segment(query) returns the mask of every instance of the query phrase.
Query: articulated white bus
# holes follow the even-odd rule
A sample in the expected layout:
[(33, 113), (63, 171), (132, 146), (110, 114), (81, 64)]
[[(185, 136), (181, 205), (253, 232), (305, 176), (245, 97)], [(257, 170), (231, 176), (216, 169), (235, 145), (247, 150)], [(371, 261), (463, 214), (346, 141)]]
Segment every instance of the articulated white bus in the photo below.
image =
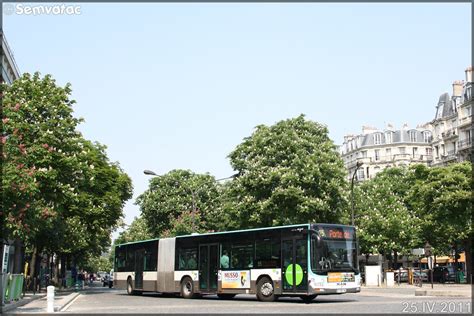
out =
[(354, 227), (334, 224), (303, 224), (285, 226), (203, 234), (195, 234), (170, 238), (156, 239), (117, 245), (115, 249), (114, 287), (125, 289), (131, 295), (146, 292), (178, 293), (185, 298), (191, 298), (202, 295), (216, 294), (221, 298), (232, 298), (238, 294), (255, 294), (260, 301), (273, 301), (282, 296), (298, 296), (307, 302), (319, 295), (351, 293), (360, 292), (361, 280), (357, 258), (358, 250)]

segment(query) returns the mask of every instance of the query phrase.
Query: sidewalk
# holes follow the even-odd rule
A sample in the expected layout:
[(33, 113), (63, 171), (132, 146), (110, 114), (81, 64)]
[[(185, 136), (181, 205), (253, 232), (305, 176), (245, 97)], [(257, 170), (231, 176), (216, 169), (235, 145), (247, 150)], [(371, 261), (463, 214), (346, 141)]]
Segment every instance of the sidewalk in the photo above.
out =
[[(47, 312), (47, 301), (46, 292), (42, 292), (35, 295), (31, 293), (26, 293), (23, 299), (2, 306), (0, 310), (1, 314), (13, 314), (19, 312), (23, 313), (28, 312)], [(62, 289), (60, 290), (56, 289), (55, 294), (54, 305), (55, 311), (59, 311), (61, 309), (65, 306), (80, 294), (81, 290), (75, 293), (73, 288), (68, 289)]]
[(362, 295), (375, 296), (388, 296), (386, 295), (403, 297), (408, 296), (432, 296), (465, 297), (472, 297), (472, 287), (468, 284), (434, 284), (432, 290), (431, 283), (424, 283), (422, 287), (417, 287), (406, 283), (402, 283), (399, 285), (396, 284), (392, 287), (388, 287), (384, 286), (380, 287), (372, 286), (362, 286), (360, 294)]

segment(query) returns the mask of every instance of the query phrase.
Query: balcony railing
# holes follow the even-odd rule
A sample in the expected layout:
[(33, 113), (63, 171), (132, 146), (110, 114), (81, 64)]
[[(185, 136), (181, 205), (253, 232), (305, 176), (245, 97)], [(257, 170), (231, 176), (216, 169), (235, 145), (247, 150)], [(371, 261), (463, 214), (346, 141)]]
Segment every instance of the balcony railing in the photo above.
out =
[(465, 127), (463, 126), (470, 125), (472, 122), (472, 115), (468, 116), (466, 116), (459, 119), (458, 128), (461, 127)]
[(442, 137), (445, 138), (449, 138), (457, 136), (457, 134), (456, 129), (452, 128), (454, 129), (450, 129), (442, 133)]
[(458, 150), (469, 149), (471, 148), (472, 144), (472, 143), (471, 139), (463, 139), (465, 140), (460, 140), (458, 143)]
[(401, 161), (418, 162), (429, 162), (433, 160), (433, 157), (430, 153), (429, 155), (425, 154), (415, 154), (415, 155), (408, 153), (403, 154), (399, 154), (380, 156), (376, 160), (376, 157), (368, 157), (353, 159), (347, 162), (347, 168), (353, 168), (357, 162), (368, 165), (375, 164), (379, 164), (397, 162)]

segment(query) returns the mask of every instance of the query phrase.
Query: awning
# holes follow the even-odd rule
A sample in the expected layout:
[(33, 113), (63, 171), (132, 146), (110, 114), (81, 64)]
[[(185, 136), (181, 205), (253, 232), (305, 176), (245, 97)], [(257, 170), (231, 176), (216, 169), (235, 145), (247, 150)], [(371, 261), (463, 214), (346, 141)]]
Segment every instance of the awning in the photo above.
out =
[[(437, 256), (436, 258), (436, 262), (437, 264), (441, 264), (454, 263), (455, 261), (453, 257), (445, 256)], [(460, 259), (458, 259), (458, 262), (465, 262), (465, 253), (463, 252), (461, 253), (460, 254)], [(425, 257), (420, 260), (421, 263), (427, 263), (427, 258)]]

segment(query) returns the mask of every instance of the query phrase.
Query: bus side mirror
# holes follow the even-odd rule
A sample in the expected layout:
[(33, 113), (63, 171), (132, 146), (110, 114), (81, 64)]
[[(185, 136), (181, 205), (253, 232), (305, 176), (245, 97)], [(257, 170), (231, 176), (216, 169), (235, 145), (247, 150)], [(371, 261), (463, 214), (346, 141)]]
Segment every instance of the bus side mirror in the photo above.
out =
[(315, 243), (317, 248), (321, 248), (323, 246), (323, 242), (320, 236), (318, 235), (314, 235), (315, 239)]

